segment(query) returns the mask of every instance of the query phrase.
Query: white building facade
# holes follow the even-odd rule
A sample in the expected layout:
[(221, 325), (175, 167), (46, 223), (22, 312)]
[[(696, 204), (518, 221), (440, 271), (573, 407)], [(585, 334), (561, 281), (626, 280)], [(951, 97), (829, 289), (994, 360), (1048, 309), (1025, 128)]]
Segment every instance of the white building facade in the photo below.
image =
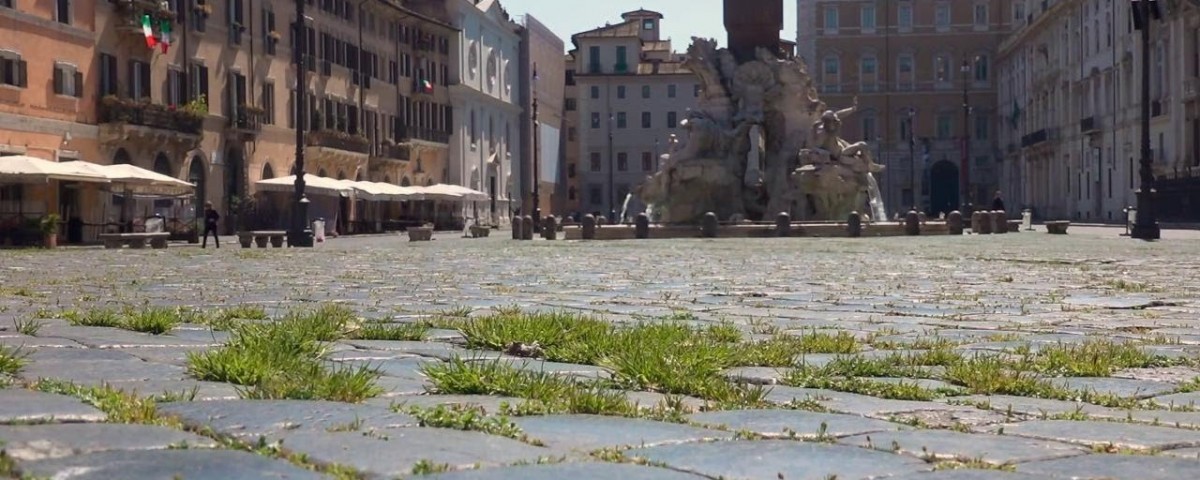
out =
[(487, 193), (488, 201), (469, 203), (463, 206), (463, 217), (482, 224), (507, 225), (518, 200), (515, 186), (519, 175), (514, 157), (520, 153), (519, 125), (521, 109), (519, 103), (520, 81), (519, 70), (520, 45), (519, 26), (513, 23), (498, 0), (449, 0), (449, 12), (460, 31), (453, 60), (458, 67), (451, 72), (450, 96), (453, 109), (453, 120), (448, 175), (449, 182)]
[(1151, 133), (1155, 176), (1162, 178), (1200, 174), (1200, 98), (1200, 0), (1159, 1), (1163, 19), (1153, 21), (1150, 58), (1143, 58), (1140, 32), (1132, 28), (1130, 3), (1101, 0), (1017, 1), (1014, 10), (1014, 34), (1002, 44), (998, 61), (999, 87), (1000, 134), (1005, 153), (1001, 181), (1010, 198), (1035, 211), (1041, 218), (1123, 223), (1123, 208), (1136, 204), (1141, 152), (1141, 67), (1143, 61), (1150, 61)]

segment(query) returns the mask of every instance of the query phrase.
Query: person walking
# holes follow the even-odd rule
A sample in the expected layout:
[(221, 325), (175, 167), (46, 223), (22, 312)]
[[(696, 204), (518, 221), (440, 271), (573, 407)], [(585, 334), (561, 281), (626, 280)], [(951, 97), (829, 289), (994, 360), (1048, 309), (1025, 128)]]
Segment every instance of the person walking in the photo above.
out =
[(218, 223), (220, 219), (220, 215), (213, 207), (211, 202), (205, 202), (204, 223), (204, 230), (202, 244), (202, 248), (206, 248), (207, 239), (210, 233), (210, 231), (215, 242), (215, 248), (219, 248)]
[(1006, 211), (1005, 205), (1000, 191), (996, 191), (994, 197), (992, 204), (992, 211)]

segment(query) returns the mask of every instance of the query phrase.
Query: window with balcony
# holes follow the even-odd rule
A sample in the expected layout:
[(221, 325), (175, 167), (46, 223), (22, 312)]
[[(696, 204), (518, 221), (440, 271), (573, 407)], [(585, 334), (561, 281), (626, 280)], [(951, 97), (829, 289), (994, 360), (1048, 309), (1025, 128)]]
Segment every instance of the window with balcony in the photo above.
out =
[(870, 4), (865, 4), (860, 7), (860, 14), (861, 30), (865, 33), (872, 33), (876, 28), (876, 9), (874, 5)]
[(229, 39), (229, 43), (233, 45), (240, 45), (242, 42), (242, 34), (245, 29), (244, 6), (242, 0), (226, 0), (226, 24), (228, 29)]
[(937, 4), (935, 8), (935, 26), (938, 31), (948, 31), (951, 25), (951, 12), (949, 3), (942, 2)]
[(824, 29), (826, 34), (831, 35), (835, 35), (839, 28), (839, 12), (837, 6), (826, 6), (824, 9)]
[(616, 62), (613, 70), (618, 73), (625, 73), (629, 72), (629, 66), (627, 62), (627, 46), (616, 46)]
[(621, 152), (617, 154), (617, 171), (624, 172), (628, 171), (628, 156), (626, 152)]
[(102, 52), (99, 56), (100, 77), (99, 82), (99, 93), (100, 97), (111, 95), (117, 95), (119, 90), (118, 83), (118, 70), (116, 57)]
[(74, 65), (56, 62), (53, 68), (53, 90), (56, 95), (75, 97), (82, 97), (83, 76)]
[(595, 172), (600, 172), (602, 169), (601, 153), (597, 152), (590, 152), (590, 171)]
[(897, 18), (898, 27), (902, 31), (911, 31), (913, 24), (913, 5), (909, 2), (905, 2), (898, 5)]
[(594, 74), (601, 73), (600, 52), (600, 46), (589, 46), (588, 62), (589, 64), (588, 72)]
[(164, 99), (167, 105), (173, 105), (178, 106), (184, 104), (186, 96), (184, 91), (185, 73), (181, 70), (169, 69), (167, 73), (167, 80), (164, 84)]
[(151, 95), (150, 89), (151, 81), (151, 72), (150, 65), (145, 62), (134, 60), (129, 61), (128, 84), (128, 95), (130, 99), (136, 100), (149, 99)]
[(11, 86), (23, 88), (27, 86), (27, 65), (26, 61), (22, 59), (20, 55), (10, 51), (0, 51), (0, 83)]

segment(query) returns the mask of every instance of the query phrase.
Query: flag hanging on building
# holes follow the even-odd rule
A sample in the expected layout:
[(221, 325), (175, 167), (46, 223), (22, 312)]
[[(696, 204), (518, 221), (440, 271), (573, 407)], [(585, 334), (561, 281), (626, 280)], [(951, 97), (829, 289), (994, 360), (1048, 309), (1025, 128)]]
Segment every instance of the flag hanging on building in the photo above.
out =
[(148, 48), (154, 48), (157, 44), (157, 40), (154, 35), (151, 16), (147, 14), (142, 16), (142, 28)]
[(160, 22), (160, 41), (162, 53), (167, 54), (171, 42), (171, 19), (162, 19)]
[(432, 83), (427, 79), (421, 79), (420, 89), (421, 93), (430, 94), (434, 93), (434, 87)]

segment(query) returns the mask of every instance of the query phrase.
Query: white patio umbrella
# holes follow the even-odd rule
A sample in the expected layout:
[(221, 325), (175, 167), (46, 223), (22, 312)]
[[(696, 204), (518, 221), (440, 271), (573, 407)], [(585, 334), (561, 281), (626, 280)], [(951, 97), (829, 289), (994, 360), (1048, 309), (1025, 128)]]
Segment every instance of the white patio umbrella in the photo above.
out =
[[(346, 197), (350, 196), (353, 191), (351, 187), (345, 185), (343, 181), (309, 174), (304, 174), (305, 192), (316, 195)], [(290, 193), (294, 191), (295, 175), (290, 175), (285, 177), (281, 177), (258, 181), (255, 184), (259, 191), (282, 192)]]
[(110, 183), (109, 178), (102, 173), (72, 167), (70, 162), (61, 163), (28, 156), (0, 156), (0, 183), (42, 183), (51, 180), (73, 181), (99, 183)]
[(100, 165), (84, 161), (72, 161), (61, 164), (74, 170), (100, 174), (106, 176), (112, 184), (121, 186), (126, 194), (132, 194), (150, 196), (180, 196), (194, 193), (195, 185), (191, 183), (166, 175), (129, 164)]
[(437, 184), (425, 187), (417, 187), (418, 191), (424, 199), (437, 200), (452, 200), (475, 201), (483, 201), (489, 198), (487, 194), (463, 186), (447, 184)]

